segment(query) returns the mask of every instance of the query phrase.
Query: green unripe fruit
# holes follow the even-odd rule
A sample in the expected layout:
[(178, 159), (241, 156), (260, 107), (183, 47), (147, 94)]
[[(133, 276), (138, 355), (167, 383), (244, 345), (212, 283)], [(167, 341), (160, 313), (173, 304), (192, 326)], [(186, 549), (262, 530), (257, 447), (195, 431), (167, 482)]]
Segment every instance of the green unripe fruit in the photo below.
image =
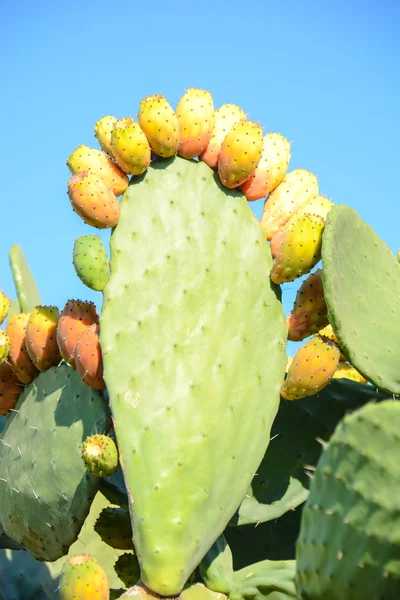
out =
[(77, 238), (74, 245), (73, 258), (73, 262), (77, 275), (86, 286), (96, 291), (102, 291), (108, 279), (109, 271), (109, 265), (107, 253), (102, 241), (97, 235), (88, 235)]
[(115, 442), (109, 437), (105, 435), (93, 435), (86, 439), (82, 447), (82, 458), (88, 470), (93, 474), (100, 477), (105, 477), (115, 472), (118, 467), (118, 451)]

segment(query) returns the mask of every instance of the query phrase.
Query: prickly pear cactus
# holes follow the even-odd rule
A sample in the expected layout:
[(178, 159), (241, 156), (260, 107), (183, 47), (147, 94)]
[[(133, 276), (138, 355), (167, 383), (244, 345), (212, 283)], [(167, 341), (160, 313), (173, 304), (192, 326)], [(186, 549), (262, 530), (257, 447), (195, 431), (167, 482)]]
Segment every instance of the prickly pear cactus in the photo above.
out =
[(276, 287), (270, 282), (271, 256), (262, 231), (240, 193), (223, 188), (214, 173), (206, 164), (177, 158), (153, 162), (145, 175), (132, 181), (121, 202), (121, 216), (111, 238), (111, 276), (105, 288), (100, 330), (105, 379), (110, 398), (121, 461), (129, 496), (135, 546), (141, 568), (142, 581), (154, 592), (169, 595), (179, 593), (191, 573), (222, 531), (242, 500), (268, 444), (270, 429), (278, 408), (280, 387), (286, 364), (285, 346), (286, 326)]

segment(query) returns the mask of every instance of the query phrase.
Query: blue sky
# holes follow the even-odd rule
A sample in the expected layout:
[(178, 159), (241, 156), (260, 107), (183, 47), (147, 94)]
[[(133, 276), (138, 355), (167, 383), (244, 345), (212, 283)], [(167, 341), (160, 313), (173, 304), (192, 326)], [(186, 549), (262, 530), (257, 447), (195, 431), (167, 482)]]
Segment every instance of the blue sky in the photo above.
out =
[[(2, 140), (0, 146), (1, 184), (0, 288), (10, 295), (14, 294), (7, 254), (12, 243), (20, 243), (28, 260), (45, 303), (62, 307), (68, 298), (79, 297), (101, 302), (101, 295), (86, 289), (76, 276), (71, 262), (75, 237), (94, 232), (72, 212), (66, 192), (70, 174), (64, 162), (78, 144), (96, 145), (92, 126), (105, 114), (136, 117), (141, 97), (162, 92), (174, 107), (187, 87), (205, 88), (212, 92), (216, 107), (227, 101), (238, 104), (268, 131), (280, 132), (293, 142), (290, 169), (305, 168), (318, 175), (321, 192), (337, 203), (348, 203), (384, 239), (394, 253), (400, 246), (400, 191), (397, 185), (399, 132), (400, 78), (398, 66), (400, 43), (396, 38), (400, 9), (396, 0), (311, 1), (183, 2), (76, 2), (60, 3), (21, 1), (3, 6), (0, 28)], [(298, 284), (283, 286), (287, 313)], [(262, 201), (252, 205), (258, 217), (261, 213)]]

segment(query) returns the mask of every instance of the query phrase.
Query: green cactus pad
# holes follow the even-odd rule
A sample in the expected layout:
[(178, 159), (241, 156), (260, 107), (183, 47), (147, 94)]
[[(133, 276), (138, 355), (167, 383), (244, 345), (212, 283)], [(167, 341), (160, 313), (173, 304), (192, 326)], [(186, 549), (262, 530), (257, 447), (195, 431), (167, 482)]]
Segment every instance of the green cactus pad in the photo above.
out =
[(200, 576), (207, 587), (213, 591), (227, 594), (231, 591), (233, 583), (233, 559), (231, 550), (224, 536), (221, 535), (206, 554), (200, 564), (199, 567)]
[(377, 404), (371, 403), (348, 416), (339, 424), (322, 454), (310, 487), (310, 494), (303, 511), (300, 533), (296, 550), (297, 565), (296, 584), (299, 598), (310, 600), (374, 600), (381, 599), (394, 600), (399, 598), (400, 582), (400, 401), (388, 400)]
[(75, 370), (63, 363), (42, 373), (24, 390), (12, 414), (8, 415), (0, 446), (0, 516), (5, 532), (22, 545), (38, 560), (53, 561), (67, 553), (70, 546), (77, 538), (99, 484), (99, 479), (87, 471), (80, 456), (80, 446), (87, 437), (96, 432), (107, 432), (109, 425), (109, 416), (105, 401), (101, 395), (84, 384)]
[[(32, 311), (34, 307), (42, 304), (40, 296), (34, 278), (28, 265), (23, 252), (20, 246), (15, 244), (10, 248), (9, 257), (13, 278), (17, 293), (19, 302), (20, 312), (24, 312), (28, 313)], [(8, 317), (12, 314), (10, 309)]]
[(134, 179), (122, 199), (120, 220), (111, 237), (111, 276), (105, 288), (100, 333), (104, 364), (104, 375), (110, 397), (121, 462), (131, 503), (135, 546), (141, 568), (142, 580), (154, 592), (169, 596), (179, 593), (192, 572), (223, 530), (243, 498), (268, 444), (271, 425), (278, 409), (280, 388), (286, 365), (285, 345), (286, 325), (277, 290), (269, 278), (272, 260), (264, 235), (242, 194), (223, 188), (214, 172), (206, 164), (178, 158), (153, 162), (145, 175)]
[(315, 466), (323, 447), (317, 439), (328, 440), (334, 429), (347, 411), (357, 409), (370, 401), (378, 402), (391, 397), (388, 393), (376, 391), (372, 386), (344, 379), (332, 381), (329, 385), (316, 395), (293, 402), (281, 401), (278, 413), (271, 430), (271, 442), (254, 479), (237, 513), (231, 523), (241, 525), (266, 521), (278, 518), (287, 511), (292, 510), (305, 501), (308, 495), (309, 479), (306, 473), (305, 466)]
[(0, 550), (0, 598), (6, 600), (54, 600), (58, 586), (58, 577), (51, 574), (47, 565), (35, 559), (26, 551), (22, 551)]
[(138, 561), (136, 556), (132, 553), (125, 553), (120, 555), (114, 565), (114, 569), (119, 578), (127, 588), (134, 586), (137, 584), (140, 578), (140, 569)]
[(96, 235), (80, 236), (75, 241), (73, 255), (73, 262), (77, 275), (86, 286), (96, 291), (102, 291), (108, 279), (109, 273), (109, 264), (106, 250), (100, 237)]
[(296, 563), (294, 560), (278, 561), (270, 561), (266, 560), (249, 566), (235, 573), (234, 578), (234, 586), (232, 591), (229, 596), (229, 600), (289, 600), (296, 599), (296, 591), (294, 582), (296, 569)]
[(400, 265), (388, 247), (366, 223), (360, 218), (356, 212), (345, 205), (337, 205), (329, 212), (326, 222), (322, 245), (323, 279), (325, 298), (327, 304), (329, 320), (350, 363), (367, 379), (377, 387), (396, 394), (400, 394)]
[(129, 512), (127, 509), (119, 507), (106, 507), (100, 514), (95, 524), (94, 528), (95, 530), (105, 543), (116, 549), (127, 550), (133, 549), (132, 534), (132, 530)]

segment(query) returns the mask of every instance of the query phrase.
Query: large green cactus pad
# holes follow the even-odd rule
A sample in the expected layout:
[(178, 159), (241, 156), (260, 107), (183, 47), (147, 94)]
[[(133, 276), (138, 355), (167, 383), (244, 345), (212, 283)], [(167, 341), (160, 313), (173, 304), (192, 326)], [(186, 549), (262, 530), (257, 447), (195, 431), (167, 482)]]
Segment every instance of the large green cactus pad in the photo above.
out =
[(337, 205), (329, 212), (323, 237), (322, 253), (323, 267), (323, 284), (330, 322), (343, 348), (345, 354), (358, 371), (377, 387), (396, 394), (400, 394), (400, 265), (388, 247), (366, 223), (362, 221), (356, 212), (345, 205)]
[(276, 287), (270, 282), (271, 256), (261, 229), (242, 194), (223, 188), (214, 172), (204, 163), (178, 158), (154, 162), (145, 175), (133, 180), (122, 200), (120, 220), (111, 238), (111, 275), (104, 291), (101, 331), (104, 370), (130, 503), (135, 546), (140, 561), (142, 581), (157, 594), (172, 595), (179, 593), (188, 577), (222, 531), (242, 500), (269, 442), (270, 428), (278, 408), (280, 387), (285, 369), (286, 326)]
[(90, 474), (85, 468), (80, 453), (80, 446), (89, 434), (106, 432), (109, 426), (109, 417), (106, 404), (102, 396), (84, 384), (75, 370), (63, 363), (39, 375), (23, 392), (13, 412), (7, 417), (0, 446), (0, 517), (6, 534), (20, 543), (38, 560), (53, 561), (67, 553), (70, 546), (77, 538), (99, 485), (99, 479)]
[(399, 598), (400, 582), (400, 401), (387, 400), (377, 404), (369, 404), (345, 418), (337, 428), (322, 454), (310, 487), (310, 494), (304, 508), (296, 552), (297, 564), (296, 585), (299, 599), (312, 600), (392, 600)]

